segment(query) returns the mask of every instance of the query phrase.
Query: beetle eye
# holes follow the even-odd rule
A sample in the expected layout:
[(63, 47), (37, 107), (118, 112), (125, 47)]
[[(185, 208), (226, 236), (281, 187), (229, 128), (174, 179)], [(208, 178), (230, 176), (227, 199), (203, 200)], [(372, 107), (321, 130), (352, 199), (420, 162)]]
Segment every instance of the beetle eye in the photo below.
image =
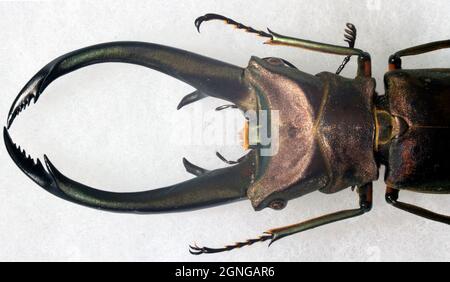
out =
[(297, 69), (297, 67), (291, 63), (283, 59), (274, 57), (263, 58), (265, 60), (272, 65), (277, 66), (287, 66), (292, 68)]
[(276, 65), (280, 66), (284, 65), (284, 63), (281, 59), (273, 57), (269, 57), (271, 58), (267, 58), (266, 61), (272, 65)]

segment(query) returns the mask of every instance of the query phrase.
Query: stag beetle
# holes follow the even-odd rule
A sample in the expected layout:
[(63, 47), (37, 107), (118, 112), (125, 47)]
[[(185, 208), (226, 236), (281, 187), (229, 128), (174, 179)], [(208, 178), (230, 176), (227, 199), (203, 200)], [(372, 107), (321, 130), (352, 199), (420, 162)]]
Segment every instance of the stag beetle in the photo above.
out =
[[(334, 193), (349, 187), (357, 187), (360, 208), (339, 211), (296, 224), (267, 231), (262, 236), (221, 248), (190, 246), (190, 253), (195, 254), (222, 252), (270, 239), (270, 244), (283, 237), (337, 221), (361, 215), (372, 209), (372, 182), (377, 179), (380, 165), (385, 165), (386, 201), (394, 207), (436, 221), (450, 225), (450, 217), (397, 200), (401, 189), (424, 193), (450, 194), (450, 167), (448, 145), (450, 137), (450, 69), (402, 69), (401, 58), (450, 47), (450, 40), (434, 42), (398, 51), (389, 57), (389, 71), (384, 75), (385, 95), (378, 95), (375, 90), (375, 81), (371, 76), (371, 59), (369, 54), (355, 47), (356, 29), (353, 24), (346, 24), (345, 37), (348, 47), (315, 42), (281, 35), (270, 30), (260, 31), (215, 13), (196, 18), (195, 25), (200, 33), (201, 23), (212, 20), (222, 20), (235, 27), (268, 39), (267, 44), (291, 46), (346, 57), (335, 73), (324, 72), (314, 75), (303, 72), (284, 59), (251, 57), (246, 69), (181, 50), (152, 43), (134, 42), (111, 42), (83, 48), (56, 58), (44, 67), (25, 85), (12, 104), (4, 131), (4, 140), (8, 153), (19, 168), (36, 183), (49, 192), (68, 201), (104, 210), (143, 213), (189, 210), (221, 204), (240, 199), (248, 198), (256, 211), (265, 208), (282, 209), (289, 200), (318, 190), (324, 193)], [(36, 103), (46, 87), (57, 78), (80, 68), (103, 62), (122, 62), (140, 65), (162, 72), (193, 86), (197, 90), (181, 99), (178, 109), (208, 96), (226, 100), (242, 111), (268, 111), (268, 124), (276, 121), (270, 113), (274, 110), (278, 110), (278, 150), (276, 154), (266, 155), (261, 153), (266, 147), (257, 140), (250, 140), (249, 132), (258, 132), (262, 128), (261, 119), (244, 127), (248, 148), (248, 153), (236, 162), (228, 161), (232, 166), (214, 170), (206, 170), (182, 159), (186, 170), (198, 177), (172, 186), (142, 192), (122, 193), (104, 191), (81, 184), (62, 174), (44, 154), (44, 166), (39, 159), (35, 160), (13, 142), (8, 131), (15, 119), (32, 101)], [(357, 57), (357, 73), (354, 79), (344, 78), (339, 74), (353, 55)]]

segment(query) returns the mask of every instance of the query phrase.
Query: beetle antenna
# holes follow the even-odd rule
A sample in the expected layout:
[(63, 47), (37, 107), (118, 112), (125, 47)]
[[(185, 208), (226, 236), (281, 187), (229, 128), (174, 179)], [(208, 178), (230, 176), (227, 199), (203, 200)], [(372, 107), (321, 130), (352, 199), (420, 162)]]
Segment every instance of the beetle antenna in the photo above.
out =
[(270, 38), (272, 39), (272, 35), (266, 32), (260, 30), (256, 30), (253, 28), (249, 26), (244, 25), (229, 18), (218, 14), (209, 13), (204, 15), (197, 18), (194, 23), (199, 33), (200, 31), (200, 27), (203, 22), (214, 20), (221, 20), (225, 22), (227, 24), (232, 25), (236, 28), (245, 30), (247, 32), (256, 34), (260, 36)]
[[(353, 24), (347, 22), (344, 37), (345, 37), (344, 41), (347, 42), (350, 48), (354, 48), (356, 40), (357, 33), (357, 29), (356, 28)], [(350, 61), (351, 56), (346, 56), (341, 64), (338, 68), (336, 72), (336, 74), (340, 74), (341, 72), (349, 61)]]
[(269, 233), (264, 235), (263, 235), (253, 239), (249, 239), (245, 241), (241, 242), (237, 242), (232, 245), (228, 245), (224, 247), (220, 248), (199, 247), (195, 244), (193, 245), (189, 245), (189, 252), (194, 255), (207, 254), (215, 253), (233, 250), (233, 249), (240, 248), (244, 246), (249, 246), (257, 242), (263, 242), (267, 240), (271, 240), (273, 237), (273, 235)]

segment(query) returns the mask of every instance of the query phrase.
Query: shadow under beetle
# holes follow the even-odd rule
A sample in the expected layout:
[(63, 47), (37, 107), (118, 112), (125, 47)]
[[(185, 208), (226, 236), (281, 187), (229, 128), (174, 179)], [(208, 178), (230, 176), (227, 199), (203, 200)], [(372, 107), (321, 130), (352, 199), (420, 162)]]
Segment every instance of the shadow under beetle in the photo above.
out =
[[(450, 158), (448, 147), (450, 136), (450, 69), (402, 69), (401, 58), (450, 47), (450, 40), (434, 42), (398, 51), (389, 58), (389, 71), (384, 76), (385, 95), (375, 93), (375, 82), (371, 75), (371, 61), (368, 53), (355, 48), (356, 28), (348, 23), (344, 38), (349, 47), (333, 45), (284, 36), (270, 30), (266, 32), (254, 29), (217, 14), (208, 14), (195, 20), (198, 31), (203, 21), (221, 20), (238, 28), (268, 39), (267, 44), (291, 46), (346, 57), (336, 73), (324, 72), (314, 75), (304, 73), (283, 59), (251, 57), (247, 68), (242, 68), (185, 51), (160, 45), (140, 42), (116, 42), (100, 44), (77, 50), (57, 58), (40, 70), (22, 89), (11, 106), (4, 132), (4, 141), (11, 158), (24, 173), (45, 190), (68, 201), (104, 210), (144, 213), (178, 211), (207, 207), (245, 198), (249, 198), (255, 210), (266, 208), (282, 209), (290, 199), (318, 190), (324, 193), (334, 193), (348, 187), (357, 187), (360, 208), (340, 211), (299, 223), (266, 231), (260, 237), (220, 248), (190, 246), (190, 253), (195, 254), (222, 252), (267, 240), (271, 243), (286, 236), (333, 222), (361, 215), (370, 210), (372, 205), (372, 181), (377, 179), (380, 165), (386, 166), (386, 202), (397, 208), (439, 222), (450, 224), (450, 217), (416, 206), (398, 201), (399, 190), (408, 190), (424, 193), (450, 194)], [(232, 166), (214, 170), (206, 170), (183, 159), (185, 169), (198, 177), (169, 187), (141, 192), (119, 193), (100, 190), (79, 183), (65, 176), (44, 156), (45, 165), (29, 156), (12, 141), (8, 131), (18, 114), (32, 102), (36, 103), (45, 88), (58, 77), (86, 66), (105, 62), (124, 62), (148, 67), (172, 76), (193, 86), (197, 90), (182, 99), (177, 109), (209, 96), (226, 100), (233, 104), (218, 109), (233, 107), (244, 111), (279, 111), (279, 152), (271, 157), (260, 154), (264, 146), (256, 141), (251, 143), (247, 154), (236, 162), (220, 157)], [(357, 56), (357, 75), (353, 80), (338, 75), (352, 56)], [(245, 127), (245, 137), (251, 130), (259, 131), (259, 123)]]

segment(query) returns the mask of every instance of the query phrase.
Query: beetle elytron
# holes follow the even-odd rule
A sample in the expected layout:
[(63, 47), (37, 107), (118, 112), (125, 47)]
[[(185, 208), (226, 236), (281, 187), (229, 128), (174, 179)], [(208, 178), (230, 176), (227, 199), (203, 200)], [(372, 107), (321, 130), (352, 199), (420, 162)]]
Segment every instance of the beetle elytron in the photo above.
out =
[[(448, 148), (450, 137), (450, 69), (401, 69), (401, 58), (450, 47), (450, 40), (429, 43), (399, 51), (389, 58), (389, 69), (384, 78), (386, 94), (378, 95), (375, 91), (375, 82), (371, 75), (371, 62), (369, 54), (354, 47), (357, 29), (348, 23), (345, 36), (348, 47), (327, 44), (284, 36), (271, 31), (266, 32), (254, 29), (217, 14), (208, 14), (197, 19), (195, 23), (198, 30), (203, 21), (221, 20), (238, 28), (269, 39), (266, 43), (290, 46), (342, 56), (346, 57), (336, 73), (324, 72), (314, 75), (304, 73), (283, 59), (251, 57), (247, 68), (242, 68), (185, 51), (155, 44), (139, 42), (111, 42), (80, 49), (57, 58), (40, 70), (22, 89), (11, 107), (4, 132), (4, 140), (10, 156), (20, 169), (42, 188), (59, 197), (83, 205), (105, 210), (146, 213), (186, 210), (205, 207), (248, 197), (256, 211), (265, 208), (282, 209), (290, 199), (318, 190), (324, 193), (334, 193), (348, 187), (356, 187), (359, 195), (359, 208), (337, 212), (296, 224), (267, 231), (260, 237), (220, 248), (190, 246), (190, 252), (194, 254), (221, 252), (267, 240), (271, 243), (286, 236), (333, 222), (361, 215), (370, 210), (372, 201), (372, 182), (377, 179), (380, 165), (386, 166), (385, 181), (387, 185), (385, 198), (392, 206), (429, 219), (450, 225), (450, 217), (398, 201), (399, 191), (404, 189), (424, 193), (450, 194), (450, 156)], [(178, 108), (208, 96), (227, 100), (242, 111), (279, 111), (279, 152), (272, 156), (261, 155), (262, 143), (253, 142), (246, 155), (229, 167), (209, 171), (183, 160), (186, 170), (198, 177), (169, 187), (141, 192), (125, 193), (110, 192), (88, 187), (65, 176), (44, 156), (45, 165), (29, 156), (12, 141), (8, 130), (19, 113), (27, 107), (33, 99), (35, 104), (46, 87), (56, 78), (85, 66), (105, 62), (122, 62), (140, 65), (168, 74), (195, 87), (196, 91), (183, 98)], [(353, 80), (338, 75), (352, 55), (358, 58), (357, 75)], [(259, 130), (259, 123), (252, 130)]]

